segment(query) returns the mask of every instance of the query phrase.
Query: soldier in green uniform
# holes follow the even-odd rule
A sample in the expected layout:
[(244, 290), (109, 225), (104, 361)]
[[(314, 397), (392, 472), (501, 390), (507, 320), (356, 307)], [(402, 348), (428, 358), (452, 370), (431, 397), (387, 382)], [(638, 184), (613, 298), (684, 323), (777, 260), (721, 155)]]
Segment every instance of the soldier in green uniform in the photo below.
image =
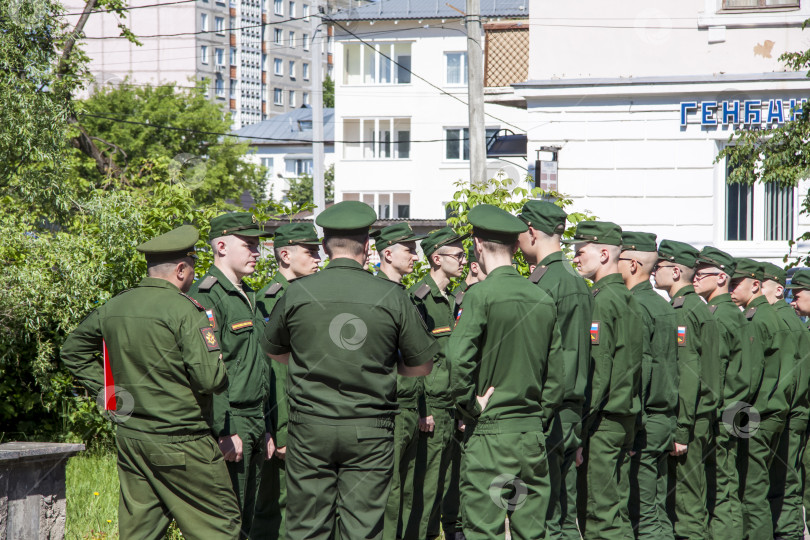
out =
[(697, 540), (709, 537), (705, 457), (713, 447), (717, 408), (722, 389), (720, 375), (719, 342), (717, 324), (705, 303), (695, 292), (692, 283), (698, 250), (686, 243), (663, 239), (659, 246), (659, 261), (654, 272), (656, 287), (666, 291), (677, 314), (677, 338), (679, 385), (679, 402), (677, 422), (670, 462), (671, 502), (670, 512), (676, 538)]
[[(452, 279), (462, 277), (465, 255), (461, 242), (469, 235), (457, 235), (450, 226), (432, 232), (421, 241), (421, 246), (430, 267), (429, 273), (409, 289), (416, 305), (428, 329), (440, 345), (440, 352), (434, 360), (433, 372), (424, 380), (425, 406), (424, 414), (420, 419), (420, 445), (424, 450), (424, 476), (422, 482), (422, 499), (424, 506), (416, 538), (439, 538), (442, 513), (442, 502), (449, 489), (452, 494), (451, 486), (446, 484), (451, 467), (451, 460), (457, 428), (457, 423), (453, 401), (449, 393), (450, 374), (445, 356), (448, 341), (455, 323), (454, 314), (454, 297), (447, 292)], [(457, 530), (445, 530), (445, 536), (455, 535)]]
[(770, 503), (774, 530), (774, 537), (788, 539), (803, 539), (805, 525), (803, 516), (801, 466), (807, 437), (808, 417), (810, 413), (810, 397), (808, 385), (810, 384), (810, 366), (807, 361), (810, 356), (810, 343), (807, 330), (791, 307), (785, 302), (784, 293), (786, 285), (786, 270), (770, 263), (762, 263), (764, 280), (762, 284), (763, 294), (790, 331), (790, 338), (794, 353), (794, 365), (792, 369), (793, 389), (787, 421), (780, 438), (776, 456), (770, 469), (770, 487), (768, 497)]
[(222, 348), (223, 358), (229, 377), (228, 389), (214, 398), (214, 433), (227, 463), (242, 514), (242, 535), (247, 536), (251, 528), (262, 464), (266, 457), (271, 457), (275, 449), (273, 441), (265, 436), (264, 406), (270, 394), (268, 361), (261, 354), (258, 337), (264, 324), (262, 314), (256, 309), (256, 294), (242, 279), (254, 273), (259, 254), (259, 237), (267, 235), (249, 212), (225, 213), (212, 219), (210, 225), (209, 241), (214, 255), (214, 262), (204, 277), (193, 285), (189, 294), (204, 306), (212, 328)]
[[(285, 466), (287, 439), (288, 411), (286, 386), (287, 370), (284, 364), (273, 362), (270, 371), (270, 386), (275, 397), (274, 403), (268, 402), (265, 418), (266, 437), (273, 439), (276, 448), (273, 455), (263, 462), (251, 534), (253, 540), (266, 539), (275, 540), (285, 538), (286, 479)], [(257, 293), (257, 307), (266, 322), (274, 305), (284, 294), (290, 281), (316, 273), (320, 260), (319, 250), (320, 242), (315, 227), (310, 223), (289, 223), (279, 227), (274, 233), (274, 256), (279, 268), (270, 282)]]
[(227, 389), (228, 377), (221, 358), (219, 343), (210, 327), (202, 306), (185, 295), (194, 279), (195, 256), (192, 248), (200, 236), (194, 227), (186, 225), (139, 245), (137, 249), (147, 257), (147, 275), (137, 287), (121, 293), (93, 312), (68, 336), (61, 351), (61, 358), (78, 381), (94, 395), (104, 393), (103, 401), (107, 410), (121, 409), (113, 417), (117, 424), (118, 476), (120, 487), (119, 512), (119, 533), (122, 539), (161, 538), (173, 518), (187, 538), (239, 538), (240, 514), (224, 460), (211, 431), (211, 395)]
[(583, 411), (583, 446), (576, 451), (581, 483), (578, 487), (580, 524), (585, 539), (626, 539), (634, 537), (628, 512), (630, 459), (637, 418), (641, 411), (640, 398), (640, 383), (643, 352), (643, 326), (639, 305), (627, 289), (618, 270), (622, 230), (612, 222), (582, 221), (577, 226), (574, 239), (565, 241), (575, 243), (575, 264), (580, 275), (593, 281), (594, 308), (590, 330), (591, 346), (591, 371), (586, 389)]
[(560, 333), (553, 300), (542, 290), (521, 277), (510, 261), (517, 248), (517, 236), (528, 228), (524, 223), (502, 209), (489, 205), (479, 205), (470, 210), (468, 218), (473, 227), (473, 241), (477, 258), (488, 278), (468, 290), (463, 299), (464, 306), (447, 347), (447, 359), (451, 366), (451, 390), (458, 407), (469, 419), (461, 469), (461, 506), (463, 510), (464, 534), (470, 540), (503, 537), (508, 516), (512, 538), (531, 538), (542, 535), (550, 491), (544, 433), (562, 399), (565, 385)]
[(750, 259), (738, 258), (730, 289), (732, 300), (743, 309), (755, 332), (755, 342), (761, 350), (761, 356), (764, 360), (759, 371), (752, 378), (753, 403), (748, 416), (759, 421), (758, 425), (750, 425), (747, 452), (741, 452), (740, 459), (747, 467), (741, 476), (745, 480), (741, 487), (744, 510), (743, 531), (746, 539), (756, 540), (773, 538), (773, 526), (767, 497), (770, 483), (769, 474), (789, 412), (793, 377), (794, 356), (788, 328), (762, 293), (762, 284), (764, 277), (761, 264)]
[(576, 471), (574, 464), (577, 449), (581, 444), (581, 417), (590, 358), (590, 328), (592, 319), (593, 299), (584, 280), (575, 271), (562, 252), (560, 242), (567, 216), (561, 208), (549, 202), (532, 199), (524, 205), (518, 217), (528, 224), (528, 230), (519, 236), (520, 249), (532, 269), (530, 280), (550, 295), (555, 303), (559, 325), (562, 330), (562, 348), (565, 366), (566, 381), (563, 405), (555, 416), (547, 438), (551, 491), (551, 498), (546, 521), (547, 533), (550, 539), (579, 539), (580, 535), (576, 522)]
[(272, 310), (262, 341), (263, 350), (275, 360), (288, 364), (288, 388), (289, 417), (286, 467), (287, 479), (287, 538), (328, 539), (335, 531), (335, 515), (339, 513), (338, 531), (342, 539), (380, 538), (393, 468), (393, 417), (397, 412), (395, 372), (408, 376), (428, 375), (439, 346), (427, 331), (409, 297), (399, 285), (372, 276), (363, 267), (369, 248), (368, 227), (377, 219), (374, 210), (360, 201), (345, 201), (328, 208), (315, 219), (324, 230), (324, 250), (331, 260), (323, 271), (294, 281)]
[[(799, 316), (805, 317), (810, 316), (810, 272), (801, 269), (794, 274), (787, 288), (791, 290), (793, 294), (791, 305)], [(805, 446), (805, 449), (802, 460), (802, 470), (801, 474), (803, 489), (803, 506), (810, 509), (810, 482), (807, 480), (810, 469), (810, 454)], [(808, 350), (804, 347), (803, 351)]]
[[(394, 472), (385, 513), (383, 536), (384, 540), (393, 540), (412, 537), (419, 526), (422, 506), (421, 498), (415, 501), (414, 496), (418, 481), (416, 467), (419, 430), (419, 415), (418, 406), (422, 397), (423, 389), (422, 378), (397, 375), (397, 399), (399, 411), (394, 420)], [(371, 233), (380, 259), (380, 270), (376, 277), (388, 280), (401, 286), (402, 279), (413, 271), (414, 264), (418, 259), (416, 241), (425, 237), (415, 234), (408, 223), (398, 223)]]
[(737, 463), (738, 449), (741, 434), (742, 418), (746, 403), (751, 403), (752, 366), (761, 364), (761, 357), (755, 361), (753, 339), (753, 334), (747, 320), (732, 300), (728, 290), (735, 267), (735, 261), (731, 255), (712, 247), (706, 247), (699, 253), (693, 284), (696, 293), (707, 301), (708, 308), (716, 320), (719, 334), (719, 352), (723, 390), (718, 407), (719, 415), (716, 421), (716, 442), (713, 451), (708, 453), (706, 461), (707, 477), (707, 503), (711, 536), (714, 540), (738, 540), (743, 537), (742, 506), (740, 499), (740, 482)]
[(664, 298), (653, 290), (649, 278), (658, 259), (655, 233), (622, 231), (622, 250), (618, 266), (626, 285), (640, 306), (644, 330), (641, 394), (642, 415), (633, 449), (635, 453), (631, 459), (631, 479), (630, 514), (637, 537), (652, 540), (674, 539), (673, 526), (669, 519), (666, 507), (669, 451), (672, 447), (678, 404), (678, 372), (676, 339), (677, 329), (677, 314)]

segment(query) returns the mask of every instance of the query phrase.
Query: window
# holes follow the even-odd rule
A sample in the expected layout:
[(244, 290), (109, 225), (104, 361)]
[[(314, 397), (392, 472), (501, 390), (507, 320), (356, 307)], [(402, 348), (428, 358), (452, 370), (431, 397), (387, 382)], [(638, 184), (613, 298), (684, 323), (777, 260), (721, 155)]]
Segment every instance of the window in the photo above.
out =
[(274, 90), (274, 104), (277, 105), (283, 105), (283, 93), (282, 89), (276, 88)]
[(215, 57), (216, 65), (221, 66), (225, 65), (224, 64), (224, 49), (216, 48), (215, 51)]
[(784, 7), (799, 7), (801, 1), (797, 0), (723, 0), (723, 9), (764, 9)]
[(237, 63), (237, 51), (235, 47), (231, 47), (230, 50), (230, 64), (232, 65), (236, 65)]
[(295, 91), (290, 89), (289, 94), (289, 102), (288, 102), (290, 107), (295, 107), (296, 104), (295, 99)]
[(217, 78), (215, 81), (215, 95), (219, 98), (224, 98), (224, 80), (221, 78)]
[(411, 84), (411, 43), (374, 43), (373, 48), (361, 43), (349, 43), (344, 48), (344, 84)]
[(201, 53), (200, 57), (201, 61), (204, 65), (208, 63), (208, 46), (203, 45), (202, 47), (201, 45)]
[(793, 240), (794, 188), (790, 187), (784, 188), (774, 184), (770, 183), (764, 186), (765, 198), (765, 241), (788, 241)]
[(280, 58), (275, 58), (274, 61), (274, 74), (279, 76), (283, 75), (283, 62)]
[(236, 97), (236, 87), (237, 83), (236, 80), (231, 79), (230, 81), (229, 96), (230, 99), (235, 99)]
[(302, 9), (303, 16), (307, 22), (308, 20), (309, 22), (310, 10), (310, 6), (306, 4), (303, 4)]
[(302, 104), (308, 106), (310, 105), (310, 100), (309, 93), (307, 92), (303, 92), (302, 97)]
[(726, 189), (726, 222), (725, 239), (733, 241), (746, 240), (753, 240), (753, 187), (741, 184), (727, 184)]
[(224, 34), (224, 18), (222, 17), (215, 17), (215, 30), (217, 34), (225, 35)]
[(309, 71), (309, 64), (307, 63), (303, 63), (302, 74), (303, 79), (305, 80), (309, 80), (310, 76)]
[(289, 39), (289, 44), (290, 48), (294, 48), (295, 46), (295, 33), (292, 31), (290, 31), (288, 35)]
[(450, 53), (445, 53), (446, 73), (445, 81), (447, 85), (467, 85), (468, 80), (467, 75), (467, 71), (466, 52), (454, 52)]
[(289, 18), (294, 18), (296, 17), (295, 10), (295, 3), (291, 1), (290, 3), (289, 1)]
[(209, 85), (206, 77), (201, 77), (202, 86), (204, 90), (204, 97), (208, 98), (209, 96)]
[(313, 159), (285, 159), (285, 170), (287, 176), (295, 176), (312, 175)]
[(274, 14), (279, 15), (283, 15), (283, 0), (274, 0)]
[(270, 179), (273, 174), (274, 160), (271, 156), (270, 158), (261, 158), (261, 166), (265, 167), (266, 171), (265, 179)]
[(200, 22), (201, 20), (201, 31), (204, 31), (203, 32), (208, 30), (208, 14), (202, 12)]
[(752, 186), (738, 183), (732, 184), (725, 183), (725, 223), (724, 240), (729, 241), (777, 241), (781, 242), (793, 240), (795, 229), (794, 221), (795, 213), (795, 189), (791, 187), (783, 187), (773, 184), (757, 184)]
[[(373, 208), (380, 219), (391, 219), (392, 217), (402, 219), (410, 219), (410, 193), (406, 192), (348, 192), (343, 193), (342, 200), (347, 201), (361, 201)], [(394, 209), (393, 216), (391, 210), (393, 206)]]
[(282, 34), (282, 30), (280, 29), (274, 29), (274, 38), (273, 40), (275, 44), (281, 45), (283, 39)]
[(295, 79), (295, 61), (289, 61), (289, 76), (291, 79)]
[[(450, 160), (469, 160), (469, 132), (467, 128), (453, 128), (445, 130), (445, 159)], [(488, 141), (493, 136), (498, 132), (498, 128), (489, 128), (485, 130), (485, 136)]]
[(366, 118), (364, 119), (344, 119), (344, 139), (349, 142), (344, 143), (344, 158), (349, 159), (410, 159), (410, 118)]
[(305, 51), (309, 51), (310, 49), (309, 39), (309, 35), (305, 32), (302, 36), (302, 44), (303, 48)]

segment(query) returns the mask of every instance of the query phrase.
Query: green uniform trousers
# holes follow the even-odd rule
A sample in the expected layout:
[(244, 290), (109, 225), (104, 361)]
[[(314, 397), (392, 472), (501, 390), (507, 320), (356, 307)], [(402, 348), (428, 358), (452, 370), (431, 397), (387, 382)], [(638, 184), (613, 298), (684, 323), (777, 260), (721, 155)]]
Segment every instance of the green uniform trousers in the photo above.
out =
[(394, 472), (385, 510), (383, 538), (387, 540), (395, 540), (399, 538), (408, 538), (402, 534), (409, 528), (415, 530), (418, 526), (419, 516), (411, 517), (414, 505), (414, 487), (417, 451), (419, 436), (418, 422), (419, 414), (416, 408), (401, 407), (400, 412), (394, 419)]
[(628, 511), (630, 484), (629, 480), (630, 466), (629, 452), (634, 441), (636, 416), (617, 416), (600, 414), (594, 425), (592, 432), (585, 442), (583, 455), (584, 461), (578, 473), (581, 482), (578, 487), (580, 502), (580, 527), (585, 539), (623, 540), (634, 538)]
[(431, 412), (435, 423), (433, 432), (420, 432), (419, 436), (423, 439), (423, 444), (426, 451), (425, 458), (425, 471), (422, 483), (422, 499), (424, 506), (417, 538), (435, 538), (439, 536), (440, 532), (442, 512), (442, 504), (447, 488), (446, 484), (451, 468), (452, 446), (455, 445), (454, 436), (456, 429), (456, 421), (453, 409), (432, 408)]
[(336, 528), (336, 514), (340, 513), (336, 532), (342, 540), (365, 539), (378, 539), (382, 538), (384, 513), (392, 476), (394, 443), (393, 432), (393, 419), (369, 419), (369, 425), (357, 425), (359, 419), (331, 424), (303, 423), (296, 422), (291, 415), (288, 431), (287, 464), (287, 507), (286, 522), (288, 539), (327, 540)]
[[(241, 416), (234, 413), (231, 417), (231, 423), (235, 428), (242, 442), (243, 459), (238, 462), (226, 462), (231, 479), (233, 488), (236, 494), (242, 517), (242, 537), (248, 537), (251, 529), (258, 492), (262, 465), (265, 460), (266, 453), (265, 436), (265, 422), (262, 416)], [(261, 410), (257, 413), (261, 415)]]
[(286, 530), (285, 521), (286, 499), (286, 476), (285, 461), (276, 457), (263, 462), (259, 487), (259, 491), (250, 534), (251, 540), (277, 540), (285, 538)]
[(700, 540), (709, 538), (709, 531), (707, 497), (706, 454), (714, 446), (714, 420), (708, 415), (698, 415), (695, 419), (692, 439), (688, 442), (686, 454), (669, 457), (669, 495), (668, 506), (675, 533), (675, 537), (681, 539)]
[(460, 505), (460, 470), (463, 452), (464, 436), (464, 432), (457, 429), (457, 423), (456, 421), (453, 436), (450, 446), (450, 463), (446, 474), (445, 485), (445, 491), (441, 507), (441, 522), (443, 531), (446, 537), (456, 532), (461, 533), (463, 528)]
[(673, 528), (666, 511), (668, 460), (674, 434), (674, 419), (663, 414), (649, 414), (643, 427), (636, 438), (637, 447), (636, 454), (631, 458), (630, 473), (630, 498), (629, 513), (637, 539), (665, 540), (674, 538)]
[(547, 440), (549, 471), (551, 490), (551, 496), (546, 521), (546, 531), (548, 539), (559, 540), (579, 540), (581, 536), (576, 522), (577, 486), (577, 474), (575, 465), (576, 451), (581, 445), (581, 428), (580, 413), (570, 409), (562, 409), (553, 419)]
[(119, 510), (119, 536), (128, 539), (162, 539), (173, 518), (186, 539), (237, 539), (240, 531), (240, 513), (221, 451), (210, 433), (202, 435), (176, 436), (143, 434), (119, 427), (116, 437), (118, 452), (118, 472), (120, 487)]
[(465, 443), (464, 454), (461, 466), (461, 505), (463, 509), (463, 532), (467, 540), (502, 539), (505, 534), (505, 518), (509, 519), (512, 540), (534, 539), (542, 536), (545, 528), (545, 520), (550, 492), (545, 439), (541, 430), (536, 432), (510, 433), (471, 434)]
[(761, 422), (750, 438), (746, 439), (746, 445), (741, 445), (738, 460), (745, 468), (744, 475), (741, 475), (741, 482), (742, 500), (744, 511), (743, 531), (745, 540), (769, 540), (773, 538), (773, 527), (767, 498), (770, 484), (769, 471), (778, 447), (781, 432), (785, 423), (776, 419), (769, 419)]
[(802, 508), (802, 483), (800, 475), (801, 466), (806, 438), (806, 433), (785, 427), (780, 437), (776, 455), (770, 468), (770, 487), (768, 497), (770, 505), (775, 537), (779, 537), (789, 540), (804, 540), (804, 520)]
[(743, 537), (743, 509), (739, 494), (740, 486), (737, 464), (737, 457), (738, 437), (729, 433), (726, 425), (722, 423), (717, 424), (714, 451), (707, 453), (706, 467), (707, 473), (707, 503), (711, 536), (715, 540), (737, 540)]
[(807, 480), (810, 475), (810, 452), (807, 447), (810, 445), (810, 437), (805, 442), (805, 449), (802, 458), (802, 475), (801, 473), (803, 490), (803, 505), (806, 510), (808, 518), (810, 516), (810, 481)]

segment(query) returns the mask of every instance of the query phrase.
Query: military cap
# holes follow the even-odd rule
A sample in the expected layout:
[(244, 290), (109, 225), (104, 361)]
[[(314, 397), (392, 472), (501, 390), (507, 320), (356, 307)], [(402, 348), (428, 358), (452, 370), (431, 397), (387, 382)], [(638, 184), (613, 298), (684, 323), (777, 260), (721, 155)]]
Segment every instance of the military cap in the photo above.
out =
[(316, 229), (312, 223), (288, 223), (277, 228), (274, 235), (274, 247), (278, 248), (291, 245), (320, 245), (321, 243), (318, 237)]
[(339, 235), (348, 236), (368, 234), (369, 228), (377, 219), (376, 212), (368, 205), (359, 201), (342, 201), (331, 206), (318, 215), (315, 221), (317, 225), (323, 227), (325, 235)]
[(469, 210), (468, 220), (473, 226), (473, 236), (480, 238), (481, 240), (504, 244), (510, 244), (516, 242), (519, 234), (528, 230), (528, 225), (523, 221), (497, 206), (486, 204), (481, 204)]
[(750, 278), (764, 282), (764, 278), (762, 264), (757, 261), (747, 258), (735, 258), (735, 270), (731, 278)]
[(270, 236), (272, 233), (266, 232), (264, 228), (250, 212), (229, 212), (217, 216), (210, 221), (210, 228), (209, 239), (217, 238), (223, 236), (233, 235), (248, 236)]
[(734, 257), (727, 253), (711, 246), (706, 246), (699, 254), (697, 258), (696, 264), (706, 264), (721, 270), (730, 276), (734, 274), (736, 265)]
[(787, 285), (786, 289), (792, 289), (794, 290), (799, 289), (810, 290), (810, 271), (806, 270), (799, 270), (793, 274), (791, 280), (791, 284)]
[(184, 225), (158, 236), (137, 246), (137, 251), (145, 254), (149, 260), (174, 260), (185, 257), (195, 257), (194, 246), (199, 238), (199, 231), (194, 227), (190, 225)]
[(460, 242), (469, 236), (469, 234), (458, 235), (451, 227), (446, 227), (430, 232), (421, 242), (421, 248), (426, 257), (429, 257), (439, 248), (453, 243)]
[(564, 239), (563, 243), (573, 244), (578, 243), (593, 243), (618, 246), (622, 245), (622, 229), (616, 224), (611, 222), (597, 221), (582, 221), (577, 224), (575, 235), (572, 239)]
[(656, 240), (658, 236), (652, 233), (631, 231), (622, 231), (622, 243), (621, 247), (623, 251), (628, 250), (642, 252), (656, 252), (657, 250)]
[(550, 202), (538, 200), (529, 200), (524, 205), (518, 217), (528, 225), (548, 235), (561, 234), (564, 232), (567, 213), (560, 207)]
[(372, 238), (374, 238), (377, 251), (379, 252), (395, 244), (420, 240), (426, 237), (425, 235), (416, 235), (408, 222), (404, 222), (388, 226), (371, 233)]
[(699, 251), (689, 244), (683, 242), (668, 240), (662, 240), (659, 245), (658, 252), (659, 259), (678, 264), (691, 268), (695, 266)]
[(766, 262), (762, 262), (762, 272), (764, 279), (774, 281), (784, 287), (786, 284), (786, 271), (782, 268), (774, 264)]

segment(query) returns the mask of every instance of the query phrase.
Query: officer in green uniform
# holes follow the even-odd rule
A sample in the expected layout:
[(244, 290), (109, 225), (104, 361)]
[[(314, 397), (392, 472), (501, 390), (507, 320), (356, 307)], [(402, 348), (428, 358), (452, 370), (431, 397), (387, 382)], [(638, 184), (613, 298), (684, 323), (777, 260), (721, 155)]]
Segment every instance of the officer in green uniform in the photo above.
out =
[(761, 365), (761, 357), (756, 358), (752, 330), (743, 314), (732, 300), (729, 291), (730, 281), (735, 269), (735, 259), (727, 253), (709, 246), (704, 248), (699, 254), (693, 281), (695, 292), (707, 301), (708, 308), (716, 320), (719, 334), (719, 352), (723, 389), (718, 406), (718, 416), (715, 429), (716, 436), (714, 450), (708, 453), (706, 460), (707, 478), (707, 503), (711, 536), (714, 540), (738, 540), (743, 537), (742, 506), (740, 499), (740, 477), (738, 469), (738, 445), (746, 441), (740, 437), (746, 404), (752, 401), (752, 365)]
[(713, 448), (717, 408), (722, 389), (720, 375), (719, 342), (717, 324), (701, 297), (696, 294), (692, 283), (698, 250), (686, 243), (668, 240), (662, 240), (659, 247), (659, 260), (655, 270), (656, 287), (666, 291), (677, 314), (677, 338), (679, 385), (679, 407), (673, 447), (669, 464), (672, 502), (670, 508), (676, 538), (697, 540), (709, 537), (707, 498), (706, 454)]
[(794, 353), (794, 365), (792, 369), (793, 389), (787, 421), (780, 438), (776, 456), (770, 469), (770, 487), (768, 497), (770, 503), (774, 530), (774, 537), (788, 539), (803, 539), (805, 525), (803, 516), (801, 466), (807, 437), (808, 417), (810, 413), (810, 397), (808, 385), (810, 384), (810, 366), (807, 361), (810, 356), (810, 343), (807, 330), (792, 308), (785, 302), (784, 293), (786, 285), (786, 271), (771, 263), (762, 263), (764, 280), (762, 284), (763, 294), (790, 331), (790, 338)]
[(631, 459), (631, 479), (630, 514), (637, 537), (653, 540), (674, 539), (673, 527), (668, 516), (666, 506), (669, 451), (672, 447), (678, 404), (678, 372), (676, 339), (677, 327), (677, 314), (665, 299), (653, 290), (649, 277), (658, 259), (655, 233), (622, 231), (622, 251), (618, 266), (626, 285), (640, 306), (644, 330), (644, 350), (641, 383), (641, 422), (635, 439), (634, 454)]
[(209, 241), (214, 255), (214, 262), (204, 277), (193, 285), (189, 294), (204, 306), (212, 328), (222, 348), (223, 358), (229, 374), (229, 388), (214, 398), (214, 432), (226, 461), (242, 513), (242, 535), (247, 536), (251, 528), (262, 464), (266, 457), (271, 457), (274, 452), (274, 442), (265, 437), (264, 407), (270, 393), (269, 382), (270, 378), (268, 361), (261, 354), (258, 338), (264, 323), (261, 313), (256, 310), (256, 294), (242, 279), (254, 273), (259, 254), (259, 237), (267, 235), (249, 212), (225, 213), (212, 219), (210, 225)]
[(578, 488), (580, 524), (585, 539), (626, 539), (634, 537), (628, 512), (630, 459), (637, 418), (641, 411), (640, 396), (641, 369), (643, 357), (643, 326), (640, 307), (625, 286), (618, 268), (622, 232), (619, 226), (611, 222), (581, 221), (577, 226), (574, 239), (564, 241), (575, 244), (575, 264), (580, 275), (593, 281), (594, 308), (590, 330), (591, 344), (591, 373), (586, 387), (582, 433), (584, 445), (577, 452), (580, 481)]
[(186, 225), (139, 245), (137, 249), (147, 257), (147, 275), (136, 288), (124, 291), (90, 314), (67, 338), (60, 356), (70, 371), (89, 392), (100, 397), (108, 410), (117, 411), (112, 417), (117, 424), (118, 472), (120, 487), (119, 512), (119, 533), (121, 538), (142, 539), (162, 537), (173, 518), (187, 538), (238, 538), (240, 523), (239, 509), (222, 455), (211, 432), (211, 395), (227, 389), (228, 377), (221, 358), (219, 342), (210, 327), (202, 306), (185, 295), (194, 279), (195, 254), (192, 250), (200, 235), (194, 227)]
[(517, 248), (517, 236), (528, 228), (523, 222), (502, 209), (489, 205), (479, 205), (469, 211), (468, 220), (473, 226), (473, 241), (477, 258), (488, 278), (468, 290), (463, 299), (464, 306), (447, 347), (447, 359), (451, 366), (451, 391), (458, 407), (469, 419), (461, 469), (461, 503), (466, 539), (503, 538), (507, 516), (513, 538), (532, 538), (542, 534), (550, 492), (544, 433), (562, 400), (565, 385), (560, 333), (553, 300), (542, 290), (521, 277), (510, 261)]
[[(266, 437), (273, 439), (276, 448), (273, 456), (263, 462), (253, 522), (250, 535), (253, 540), (266, 539), (275, 540), (285, 538), (286, 479), (285, 468), (288, 416), (286, 384), (287, 373), (286, 365), (273, 361), (270, 371), (270, 386), (275, 396), (275, 403), (269, 403), (265, 412)], [(290, 281), (316, 273), (320, 260), (319, 250), (320, 242), (315, 227), (310, 223), (289, 223), (279, 227), (274, 233), (274, 256), (279, 268), (271, 280), (257, 295), (257, 307), (266, 322), (274, 305), (284, 294)]]
[[(786, 423), (792, 397), (794, 353), (788, 328), (762, 293), (762, 284), (764, 277), (761, 264), (750, 259), (738, 258), (730, 289), (732, 300), (743, 309), (755, 332), (755, 342), (761, 349), (762, 366), (752, 379), (753, 405), (748, 413), (750, 429), (747, 452), (742, 452), (740, 458), (748, 467), (740, 477), (746, 479), (741, 487), (744, 510), (743, 531), (746, 539), (756, 540), (773, 538), (773, 528), (767, 496), (769, 489), (769, 471), (777, 451), (780, 437)], [(760, 422), (752, 425), (751, 418)]]
[[(421, 499), (414, 500), (414, 491), (419, 488), (415, 485), (418, 481), (416, 467), (419, 430), (419, 415), (418, 406), (423, 394), (422, 378), (397, 375), (397, 399), (399, 411), (394, 420), (394, 473), (385, 513), (383, 539), (412, 538), (419, 526), (422, 506)], [(398, 223), (371, 233), (380, 259), (380, 271), (375, 275), (382, 279), (389, 280), (403, 288), (402, 279), (413, 271), (414, 264), (418, 259), (416, 241), (425, 237), (416, 235), (408, 223)]]
[[(450, 376), (446, 358), (446, 348), (454, 325), (454, 297), (447, 292), (452, 279), (461, 277), (464, 270), (465, 253), (461, 242), (469, 235), (457, 235), (450, 226), (432, 232), (421, 241), (421, 246), (430, 267), (429, 273), (408, 289), (428, 329), (440, 345), (440, 351), (435, 359), (432, 372), (424, 381), (425, 405), (424, 415), (420, 419), (420, 447), (424, 448), (424, 476), (422, 482), (422, 500), (424, 504), (417, 538), (439, 538), (442, 513), (442, 502), (451, 486), (447, 484), (457, 427), (454, 404), (449, 393)], [(455, 535), (457, 530), (445, 530), (445, 536)]]
[(559, 325), (562, 330), (562, 348), (565, 365), (566, 382), (563, 405), (554, 419), (547, 441), (551, 487), (551, 497), (546, 523), (548, 538), (578, 540), (580, 535), (576, 522), (576, 471), (574, 464), (577, 449), (581, 444), (581, 417), (590, 359), (590, 328), (592, 319), (593, 299), (584, 280), (575, 271), (562, 252), (560, 242), (567, 216), (561, 208), (549, 201), (531, 200), (524, 205), (519, 216), (529, 227), (519, 238), (520, 248), (533, 271), (529, 279), (550, 295), (555, 303)]
[(395, 372), (408, 376), (428, 375), (439, 346), (427, 331), (409, 297), (399, 285), (372, 276), (363, 267), (369, 248), (368, 227), (377, 219), (374, 210), (359, 201), (342, 201), (327, 209), (315, 219), (324, 230), (324, 250), (331, 260), (325, 270), (293, 282), (272, 310), (262, 341), (263, 349), (275, 360), (288, 364), (288, 388), (289, 417), (286, 467), (287, 477), (287, 538), (328, 539), (335, 531), (335, 514), (339, 513), (338, 531), (342, 539), (380, 538), (393, 468), (393, 417), (397, 412)]
[[(786, 288), (791, 290), (793, 294), (793, 299), (791, 305), (799, 316), (810, 317), (810, 272), (803, 270), (799, 270), (792, 276), (791, 283)], [(805, 449), (802, 460), (802, 471), (801, 475), (803, 486), (803, 506), (810, 509), (810, 482), (806, 481), (810, 470), (810, 454), (805, 446)], [(802, 351), (807, 351), (805, 347)]]

